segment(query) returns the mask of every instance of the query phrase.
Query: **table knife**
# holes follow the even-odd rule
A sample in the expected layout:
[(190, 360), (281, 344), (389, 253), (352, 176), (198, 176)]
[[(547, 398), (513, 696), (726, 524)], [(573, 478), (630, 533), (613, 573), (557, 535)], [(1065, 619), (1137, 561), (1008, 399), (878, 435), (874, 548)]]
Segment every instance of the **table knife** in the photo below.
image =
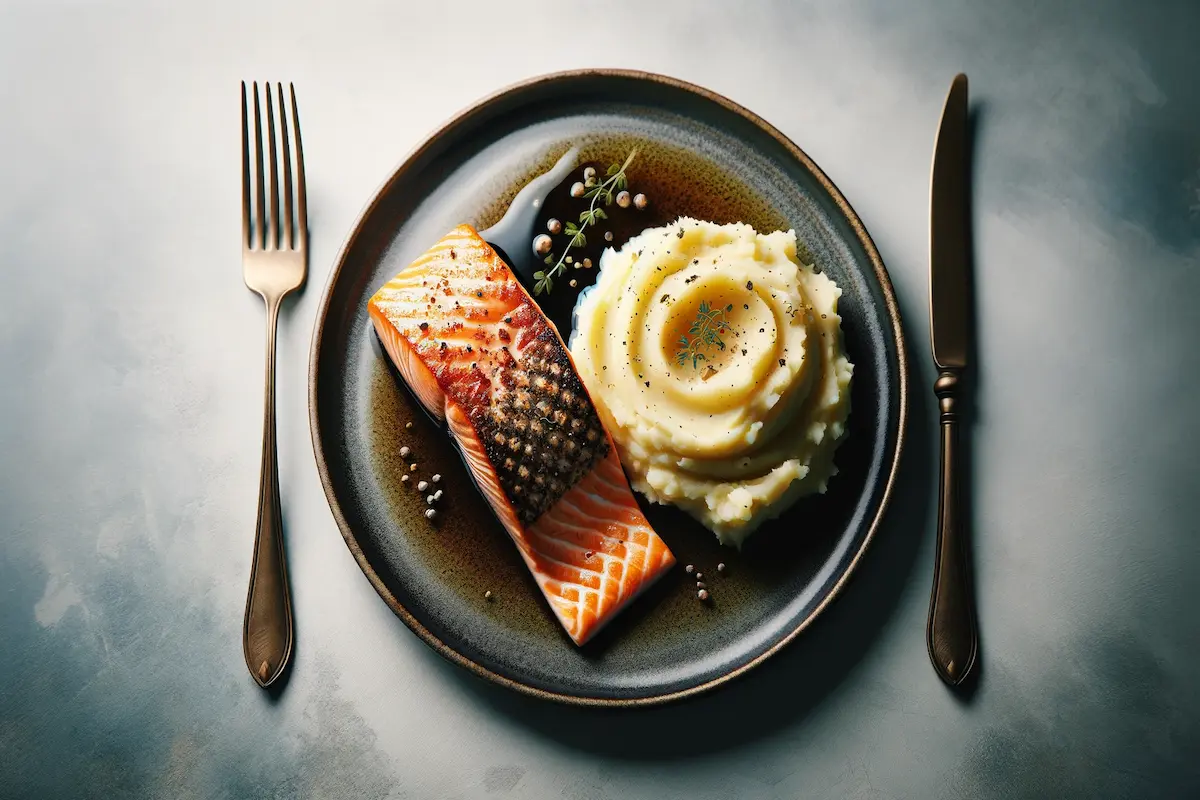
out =
[(963, 465), (959, 448), (959, 403), (962, 372), (968, 367), (971, 329), (970, 276), (968, 82), (965, 74), (955, 76), (945, 103), (935, 143), (931, 178), (930, 225), (930, 310), (932, 355), (939, 372), (934, 388), (940, 410), (940, 465), (936, 557), (927, 630), (927, 648), (937, 674), (950, 686), (961, 684), (975, 666), (978, 649), (975, 609), (968, 564), (966, 521), (960, 495)]

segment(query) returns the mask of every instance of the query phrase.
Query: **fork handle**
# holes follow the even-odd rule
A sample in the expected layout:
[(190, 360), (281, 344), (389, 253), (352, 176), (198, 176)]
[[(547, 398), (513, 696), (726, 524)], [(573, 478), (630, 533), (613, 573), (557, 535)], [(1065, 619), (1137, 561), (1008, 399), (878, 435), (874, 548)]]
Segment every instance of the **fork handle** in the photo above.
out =
[(270, 686), (283, 672), (291, 657), (293, 642), (293, 620), (284, 551), (281, 505), (279, 491), (275, 415), (275, 341), (280, 298), (267, 298), (268, 322), (264, 426), (257, 525), (243, 632), (243, 647), (246, 663), (255, 681), (264, 688)]
[(956, 370), (943, 370), (935, 384), (935, 392), (940, 402), (941, 457), (935, 570), (927, 630), (927, 647), (936, 672), (951, 687), (962, 682), (975, 665), (978, 647), (978, 639), (968, 563), (965, 518), (961, 504), (960, 481), (962, 467), (960, 463), (957, 398), (960, 376)]

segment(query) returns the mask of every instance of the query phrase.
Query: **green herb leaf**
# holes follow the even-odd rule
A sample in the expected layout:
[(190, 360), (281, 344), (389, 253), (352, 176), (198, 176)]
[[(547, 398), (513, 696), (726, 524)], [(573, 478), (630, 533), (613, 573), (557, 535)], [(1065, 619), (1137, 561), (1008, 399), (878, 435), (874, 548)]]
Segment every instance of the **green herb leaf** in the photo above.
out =
[[(587, 240), (584, 230), (587, 226), (596, 224), (598, 220), (607, 219), (607, 213), (597, 206), (598, 201), (603, 200), (605, 205), (611, 204), (614, 198), (614, 187), (628, 184), (625, 172), (638, 152), (634, 149), (628, 155), (623, 163), (610, 165), (606, 173), (606, 179), (598, 183), (592, 178), (592, 184), (585, 189), (584, 197), (591, 200), (586, 209), (579, 214), (578, 223), (568, 221), (564, 227), (565, 234), (571, 238), (552, 268), (546, 272), (536, 286), (535, 294), (539, 294), (543, 291), (550, 292), (553, 287), (552, 277), (561, 275), (566, 269), (565, 262), (571, 249), (575, 247), (586, 247)], [(555, 259), (551, 253), (544, 261), (548, 266)], [(683, 344), (694, 349), (694, 343), (690, 346), (684, 338)]]
[(623, 173), (616, 178), (615, 182), (615, 187), (618, 191), (628, 189), (628, 182), (626, 177)]
[(545, 275), (544, 271), (538, 271), (534, 273), (534, 278), (540, 281), (540, 280), (544, 279)]
[(727, 347), (720, 335), (731, 327), (724, 314), (732, 310), (732, 303), (723, 308), (714, 308), (708, 301), (701, 301), (695, 319), (689, 328), (689, 336), (682, 336), (679, 340), (681, 347), (676, 354), (676, 359), (682, 367), (690, 357), (694, 369), (698, 368), (699, 363), (709, 359), (703, 349), (714, 347), (722, 351)]

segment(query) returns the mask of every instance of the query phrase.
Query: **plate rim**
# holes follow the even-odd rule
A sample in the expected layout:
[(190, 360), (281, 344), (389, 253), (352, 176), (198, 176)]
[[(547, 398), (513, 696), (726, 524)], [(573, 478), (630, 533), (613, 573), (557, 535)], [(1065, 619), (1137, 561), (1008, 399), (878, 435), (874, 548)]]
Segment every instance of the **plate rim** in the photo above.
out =
[[(454, 114), (409, 151), (376, 190), (357, 216), (336, 257), (325, 284), (315, 321), (310, 348), (308, 383), (309, 426), (314, 455), (327, 502), (347, 546), (358, 565), (385, 603), (420, 639), (447, 660), (488, 681), (526, 695), (569, 705), (599, 707), (631, 707), (660, 705), (707, 693), (744, 675), (789, 645), (840, 595), (876, 535), (889, 506), (905, 444), (908, 413), (909, 366), (900, 312), (893, 284), (876, 247), (861, 220), (837, 186), (799, 146), (765, 119), (725, 96), (691, 82), (658, 73), (622, 68), (585, 68), (540, 74), (508, 85), (481, 98)], [(779, 641), (750, 660), (718, 676), (683, 689), (625, 698), (556, 692), (502, 675), (463, 655), (428, 629), (395, 597), (368, 560), (346, 518), (334, 490), (329, 465), (321, 439), (317, 373), (334, 286), (338, 283), (348, 255), (384, 195), (448, 132), (496, 104), (539, 85), (581, 78), (599, 77), (646, 81), (694, 94), (744, 118), (778, 142), (829, 194), (866, 253), (882, 292), (897, 353), (899, 384), (899, 407), (895, 447), (880, 499), (861, 544), (825, 597)]]

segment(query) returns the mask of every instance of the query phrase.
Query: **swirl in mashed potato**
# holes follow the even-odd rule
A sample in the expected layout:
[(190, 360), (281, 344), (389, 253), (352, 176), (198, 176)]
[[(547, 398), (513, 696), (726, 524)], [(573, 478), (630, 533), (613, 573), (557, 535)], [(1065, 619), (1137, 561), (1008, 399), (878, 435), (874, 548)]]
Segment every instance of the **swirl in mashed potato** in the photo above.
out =
[(853, 367), (844, 353), (837, 304), (841, 291), (829, 278), (798, 262), (794, 231), (759, 234), (746, 224), (719, 225), (683, 217), (673, 225), (644, 231), (617, 251), (605, 251), (597, 284), (580, 297), (570, 349), (581, 376), (617, 445), (633, 486), (655, 502), (680, 506), (714, 532), (723, 543), (738, 546), (763, 522), (779, 515), (801, 496), (823, 491), (834, 473), (833, 454), (844, 434), (850, 409), (849, 390)]

